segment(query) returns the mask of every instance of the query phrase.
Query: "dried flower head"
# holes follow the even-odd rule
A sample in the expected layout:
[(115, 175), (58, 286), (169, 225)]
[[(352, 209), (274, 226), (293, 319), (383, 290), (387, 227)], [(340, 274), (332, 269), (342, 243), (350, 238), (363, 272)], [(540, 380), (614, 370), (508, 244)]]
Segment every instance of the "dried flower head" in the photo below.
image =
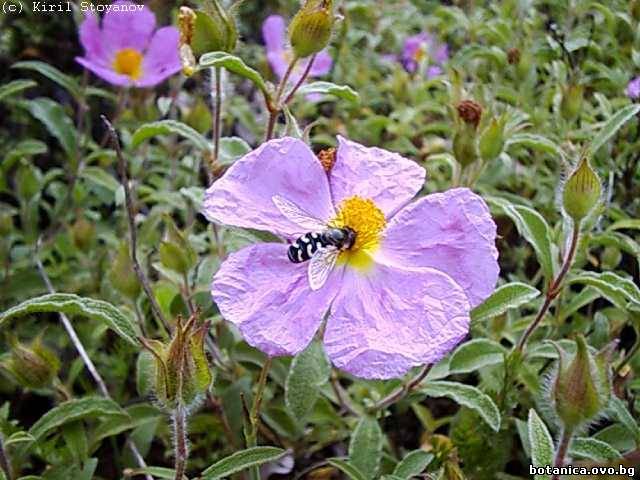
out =
[(330, 172), (332, 168), (335, 163), (336, 157), (336, 149), (332, 147), (332, 148), (325, 149), (318, 152), (317, 157), (326, 172)]
[(474, 128), (477, 128), (481, 118), (483, 110), (480, 104), (473, 100), (462, 100), (456, 107), (459, 117), (466, 123), (474, 126)]
[(512, 65), (516, 65), (520, 62), (521, 54), (520, 50), (516, 47), (512, 47), (507, 50), (507, 55), (508, 63)]

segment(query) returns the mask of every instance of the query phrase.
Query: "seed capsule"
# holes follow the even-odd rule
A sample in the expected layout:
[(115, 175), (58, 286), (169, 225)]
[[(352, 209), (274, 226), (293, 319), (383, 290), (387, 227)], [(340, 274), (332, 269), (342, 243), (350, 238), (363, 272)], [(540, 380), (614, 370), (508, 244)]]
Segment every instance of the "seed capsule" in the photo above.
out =
[(289, 38), (294, 52), (297, 57), (304, 58), (319, 52), (326, 47), (330, 39), (334, 22), (334, 16), (332, 6), (333, 0), (307, 0), (302, 7), (294, 17), (289, 27)]
[(570, 176), (564, 186), (563, 193), (563, 206), (565, 211), (575, 222), (579, 222), (589, 214), (598, 202), (601, 196), (601, 183), (596, 173), (591, 167), (587, 158), (583, 157), (578, 166)]

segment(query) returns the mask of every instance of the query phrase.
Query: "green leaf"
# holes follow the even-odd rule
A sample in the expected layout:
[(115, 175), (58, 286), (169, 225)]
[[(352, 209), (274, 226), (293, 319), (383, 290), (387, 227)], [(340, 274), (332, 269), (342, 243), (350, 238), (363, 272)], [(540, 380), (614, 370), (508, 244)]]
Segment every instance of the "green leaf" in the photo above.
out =
[(283, 456), (287, 451), (279, 448), (266, 446), (260, 446), (239, 451), (218, 461), (203, 471), (201, 475), (202, 479), (207, 479), (211, 480), (229, 476), (235, 473), (270, 462), (277, 460)]
[(637, 443), (640, 443), (640, 427), (637, 421), (629, 411), (623, 401), (612, 394), (608, 408), (622, 425), (635, 437)]
[(505, 143), (505, 151), (509, 146), (517, 145), (541, 151), (549, 154), (553, 156), (564, 157), (564, 153), (560, 147), (557, 144), (545, 137), (540, 135), (525, 133), (519, 133), (511, 136)]
[(640, 230), (640, 219), (629, 219), (625, 219), (619, 220), (610, 225), (607, 229), (608, 230), (632, 229)]
[(7, 447), (23, 443), (31, 443), (35, 441), (35, 439), (32, 435), (27, 432), (19, 431), (14, 433), (5, 440), (5, 447)]
[(367, 478), (357, 467), (346, 461), (342, 459), (336, 458), (331, 458), (327, 460), (328, 464), (338, 469), (348, 476), (352, 480), (367, 480)]
[(46, 63), (39, 61), (23, 61), (14, 64), (11, 68), (31, 70), (37, 72), (53, 81), (67, 90), (77, 99), (82, 98), (82, 92), (79, 84), (70, 76), (63, 73), (54, 67)]
[(102, 168), (94, 166), (89, 166), (82, 169), (81, 176), (84, 179), (95, 185), (105, 188), (114, 194), (120, 186), (120, 183), (111, 175)]
[[(546, 426), (534, 410), (530, 408), (528, 422), (529, 441), (531, 447), (532, 465), (536, 467), (544, 467), (548, 465), (553, 465), (554, 451), (554, 447), (552, 438)], [(549, 480), (550, 475), (536, 475), (535, 480)]]
[[(127, 469), (127, 473), (125, 478), (146, 475), (150, 475), (162, 479), (175, 480), (176, 473), (174, 469), (162, 467), (149, 466), (144, 468)], [(184, 475), (183, 478), (187, 478)]]
[(0, 328), (8, 320), (15, 317), (36, 313), (49, 312), (58, 312), (70, 315), (81, 315), (98, 320), (104, 323), (132, 345), (138, 345), (136, 330), (131, 320), (110, 303), (100, 300), (80, 297), (74, 294), (55, 293), (45, 295), (27, 300), (7, 310), (0, 315)]
[(579, 283), (591, 286), (600, 292), (602, 296), (610, 301), (616, 306), (622, 309), (629, 307), (639, 311), (640, 307), (640, 290), (631, 279), (622, 277), (612, 272), (588, 272), (584, 271), (571, 276), (568, 280), (569, 284)]
[(306, 95), (311, 94), (318, 94), (331, 95), (350, 102), (359, 102), (360, 98), (359, 94), (349, 86), (345, 85), (337, 85), (331, 82), (321, 81), (318, 81), (305, 84), (299, 88), (296, 94)]
[(313, 341), (305, 350), (295, 356), (291, 364), (285, 385), (285, 401), (288, 408), (294, 417), (298, 419), (302, 419), (312, 410), (318, 396), (320, 387), (328, 381), (331, 370), (329, 362), (319, 341)]
[(501, 418), (498, 408), (490, 397), (475, 387), (455, 382), (445, 381), (429, 381), (421, 391), (428, 396), (433, 397), (447, 397), (452, 399), (459, 404), (467, 407), (478, 413), (493, 430), (497, 432), (500, 428)]
[(133, 134), (131, 140), (131, 144), (132, 148), (137, 148), (141, 143), (150, 138), (160, 135), (176, 134), (188, 140), (196, 147), (204, 151), (211, 151), (211, 146), (207, 139), (193, 128), (181, 122), (170, 120), (163, 120), (145, 124), (138, 128)]
[(44, 124), (47, 129), (60, 143), (67, 155), (71, 156), (75, 155), (77, 147), (77, 134), (73, 122), (58, 103), (48, 98), (42, 98), (26, 101), (22, 104), (33, 116)]
[(502, 363), (504, 359), (505, 348), (495, 341), (481, 338), (475, 339), (465, 343), (458, 347), (452, 355), (450, 360), (449, 367), (450, 373), (466, 373), (478, 370), (483, 367)]
[(572, 441), (570, 451), (569, 449), (571, 457), (576, 456), (595, 461), (600, 461), (613, 460), (621, 458), (621, 453), (611, 446), (603, 441), (592, 438), (576, 438)]
[(546, 278), (551, 281), (554, 275), (554, 265), (552, 253), (551, 229), (544, 218), (536, 211), (528, 207), (521, 205), (515, 205), (505, 200), (493, 197), (489, 201), (499, 206), (507, 216), (509, 216), (515, 224), (519, 232), (531, 245), (536, 253), (536, 256)]
[(83, 398), (70, 400), (59, 405), (50, 410), (46, 413), (30, 428), (29, 432), (37, 441), (45, 437), (48, 433), (57, 428), (68, 423), (89, 418), (116, 416), (120, 417), (129, 415), (119, 405), (112, 400), (106, 398), (89, 396)]
[(540, 291), (535, 288), (520, 282), (513, 282), (502, 286), (497, 289), (481, 304), (472, 310), (471, 315), (472, 322), (485, 322), (506, 312), (510, 309), (519, 307), (527, 303), (536, 298), (540, 295)]
[(13, 96), (17, 93), (33, 87), (38, 85), (35, 81), (31, 80), (22, 79), (18, 79), (5, 84), (0, 87), (0, 101), (4, 100), (5, 98)]
[(410, 452), (398, 463), (393, 472), (393, 475), (396, 476), (407, 479), (422, 473), (433, 459), (434, 455), (419, 449)]
[(621, 109), (611, 116), (593, 140), (590, 146), (591, 153), (595, 154), (599, 148), (615, 135), (620, 128), (640, 111), (640, 104), (631, 104), (633, 105), (628, 105)]
[(247, 66), (241, 58), (229, 54), (225, 52), (211, 52), (201, 56), (199, 62), (199, 66), (203, 68), (222, 67), (231, 72), (247, 79), (254, 83), (256, 87), (262, 91), (266, 95), (269, 93), (265, 82), (261, 75), (255, 70)]
[(233, 137), (224, 137), (220, 139), (218, 162), (223, 165), (230, 165), (246, 154), (251, 151), (251, 147), (246, 141), (239, 137), (231, 136)]
[(366, 479), (370, 479), (374, 478), (378, 470), (381, 456), (383, 435), (377, 420), (367, 416), (361, 418), (352, 434), (349, 446), (349, 463), (362, 473)]

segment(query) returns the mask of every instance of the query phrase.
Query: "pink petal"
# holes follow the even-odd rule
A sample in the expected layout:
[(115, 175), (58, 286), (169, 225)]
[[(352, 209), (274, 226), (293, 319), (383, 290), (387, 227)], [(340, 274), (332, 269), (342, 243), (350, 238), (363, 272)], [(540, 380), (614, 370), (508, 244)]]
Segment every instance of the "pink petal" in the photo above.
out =
[[(129, 11), (121, 11), (111, 10), (103, 17), (103, 43), (109, 46), (111, 51), (116, 51), (125, 48), (132, 48), (140, 51), (144, 51), (148, 45), (156, 25), (155, 15), (148, 7), (144, 6), (141, 10)], [(127, 1), (119, 1), (113, 3), (113, 7), (132, 7), (134, 3)]]
[(309, 230), (294, 223), (281, 214), (273, 202), (273, 196), (280, 196), (295, 204), (310, 215), (324, 222), (332, 218), (335, 214), (332, 204), (326, 173), (313, 153), (305, 143), (300, 140), (288, 137), (267, 142), (234, 163), (220, 179), (213, 183), (206, 192), (203, 213), (209, 220), (240, 227), (270, 231), (278, 235), (289, 238), (300, 236)]
[(181, 63), (178, 52), (179, 46), (179, 31), (173, 27), (164, 27), (157, 30), (153, 36), (144, 57), (143, 64), (143, 77), (135, 85), (145, 87), (156, 85), (165, 79), (181, 70)]
[[(331, 71), (333, 60), (326, 50), (324, 50), (318, 53), (311, 68), (309, 75), (311, 77), (318, 77), (326, 75)], [(307, 63), (303, 63), (303, 66), (306, 67)]]
[(279, 15), (271, 15), (265, 19), (262, 25), (262, 34), (267, 50), (275, 51), (278, 50), (283, 50), (285, 45), (285, 36), (286, 26), (284, 18)]
[(82, 57), (76, 57), (76, 61), (99, 77), (114, 85), (121, 86), (133, 86), (130, 77), (116, 73), (112, 68), (103, 66), (102, 64)]
[(285, 60), (284, 50), (274, 50), (267, 52), (267, 59), (270, 66), (277, 78), (280, 79), (283, 77), (288, 67), (288, 63), (286, 59)]
[(101, 30), (100, 30), (98, 17), (93, 12), (88, 12), (79, 29), (79, 33), (80, 41), (85, 51), (86, 56), (95, 61), (102, 59), (105, 59), (105, 53), (102, 44)]
[(222, 265), (212, 281), (212, 295), (223, 317), (238, 326), (243, 336), (248, 343), (271, 356), (294, 355), (304, 349), (311, 341), (338, 290), (342, 269), (335, 269), (321, 290), (310, 291), (307, 276), (308, 263), (296, 264), (290, 262), (287, 257), (288, 244), (254, 244), (231, 255)]
[(376, 147), (368, 148), (339, 136), (339, 143), (336, 160), (330, 174), (330, 182), (334, 205), (338, 206), (342, 200), (356, 195), (373, 200), (388, 218), (410, 201), (423, 186), (426, 174), (425, 170), (416, 163), (397, 154)]
[(334, 302), (327, 324), (324, 339), (325, 350), (335, 366), (358, 377), (373, 379), (386, 379), (400, 377), (416, 366), (437, 362), (457, 345), (467, 334), (469, 325), (469, 303), (462, 289), (449, 277), (443, 273), (430, 268), (408, 269), (391, 264), (377, 264), (366, 276), (353, 269), (345, 269), (342, 287)]
[(431, 267), (444, 272), (463, 288), (469, 299), (471, 306), (475, 307), (493, 292), (499, 275), (499, 267), (497, 261), (498, 253), (495, 246), (496, 226), (491, 217), (487, 206), (482, 198), (465, 188), (457, 188), (423, 197), (400, 211), (392, 219), (386, 229), (382, 247), (383, 255), (396, 263), (414, 267)]

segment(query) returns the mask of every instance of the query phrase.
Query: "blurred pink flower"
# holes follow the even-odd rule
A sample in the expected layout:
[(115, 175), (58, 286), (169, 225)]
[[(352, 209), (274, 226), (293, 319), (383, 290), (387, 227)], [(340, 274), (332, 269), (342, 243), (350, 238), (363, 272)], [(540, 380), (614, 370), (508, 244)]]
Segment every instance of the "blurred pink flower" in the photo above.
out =
[(135, 5), (127, 1), (120, 1), (113, 4), (115, 8), (111, 9), (104, 15), (101, 27), (97, 16), (93, 13), (88, 13), (79, 29), (80, 40), (86, 55), (75, 60), (98, 76), (112, 84), (122, 86), (151, 87), (161, 82), (182, 69), (178, 53), (179, 31), (172, 26), (156, 29), (156, 18), (149, 8), (145, 6), (140, 9), (124, 8)]
[(633, 100), (636, 100), (640, 98), (640, 75), (631, 80), (626, 88), (625, 92), (628, 97)]
[(335, 162), (328, 172), (304, 142), (289, 137), (267, 142), (238, 161), (206, 191), (203, 213), (209, 220), (239, 227), (270, 231), (291, 242), (308, 232), (330, 227), (349, 227), (355, 234), (355, 244), (340, 253), (322, 286), (312, 289), (309, 280), (309, 262), (293, 263), (288, 257), (289, 243), (257, 243), (230, 255), (212, 281), (212, 295), (223, 317), (237, 325), (247, 342), (271, 356), (294, 355), (303, 350), (316, 334), (328, 311), (323, 341), (325, 350), (334, 365), (358, 377), (383, 379), (401, 376), (415, 366), (437, 362), (468, 335), (470, 309), (482, 302), (494, 289), (499, 273), (495, 243), (496, 227), (482, 198), (463, 187), (421, 197), (409, 203), (424, 185), (425, 170), (415, 162), (379, 148), (368, 148), (339, 136)]
[(432, 78), (443, 73), (442, 67), (449, 57), (447, 45), (438, 43), (436, 39), (429, 33), (423, 32), (407, 38), (404, 43), (402, 53), (399, 59), (406, 71), (410, 73), (415, 73), (422, 64), (426, 65), (425, 74), (427, 78)]

